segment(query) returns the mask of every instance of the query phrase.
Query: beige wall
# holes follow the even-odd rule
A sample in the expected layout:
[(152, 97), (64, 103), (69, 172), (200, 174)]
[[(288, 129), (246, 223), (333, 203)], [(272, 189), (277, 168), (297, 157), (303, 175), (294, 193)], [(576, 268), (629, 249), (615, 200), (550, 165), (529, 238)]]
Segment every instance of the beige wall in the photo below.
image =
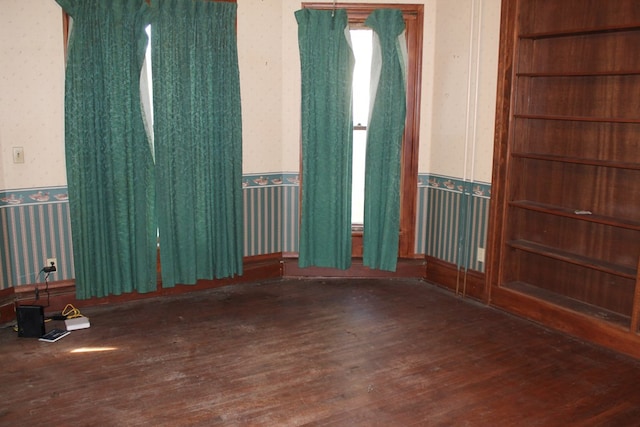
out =
[(429, 70), (424, 70), (423, 79), (432, 82), (433, 91), (430, 97), (430, 104), (422, 111), (431, 110), (431, 128), (422, 133), (420, 171), (486, 182), (490, 181), (492, 164), (499, 35), (500, 0), (439, 0), (436, 11), (434, 39), (435, 47), (433, 56), (424, 59), (433, 68)]
[[(371, 3), (401, 3), (424, 4), (423, 65), (422, 79), (419, 171), (489, 182), (491, 177), (500, 10), (500, 0), (367, 0)], [(282, 0), (282, 61), (283, 101), (282, 156), (282, 170), (298, 170), (299, 154), (299, 122), (300, 76), (297, 40), (297, 26), (293, 13), (300, 8), (300, 0)]]
[(284, 121), (292, 126), (290, 117), (283, 121), (282, 108), (283, 91), (282, 58), (282, 25), (281, 0), (238, 0), (238, 43), (243, 121), (243, 171), (247, 173), (282, 172), (282, 129)]
[[(420, 154), (419, 169), (421, 173), (434, 173), (489, 182), (491, 172), (500, 0), (403, 0), (402, 3), (421, 3), (425, 5)], [(63, 57), (60, 7), (52, 0), (1, 0), (0, 5), (0, 36), (2, 65), (0, 76), (0, 190), (50, 186), (66, 184), (63, 143)], [(297, 171), (299, 162), (300, 77), (295, 11), (300, 8), (300, 0), (238, 0), (238, 41), (243, 115), (243, 169), (245, 173)], [(24, 147), (26, 164), (12, 164), (12, 149), (15, 145)], [(384, 0), (368, 0), (379, 4)]]
[[(62, 17), (59, 6), (52, 0), (0, 0), (0, 190), (61, 185), (66, 185), (63, 140), (63, 101), (64, 73), (62, 27)], [(13, 147), (23, 147), (25, 164), (13, 164)]]

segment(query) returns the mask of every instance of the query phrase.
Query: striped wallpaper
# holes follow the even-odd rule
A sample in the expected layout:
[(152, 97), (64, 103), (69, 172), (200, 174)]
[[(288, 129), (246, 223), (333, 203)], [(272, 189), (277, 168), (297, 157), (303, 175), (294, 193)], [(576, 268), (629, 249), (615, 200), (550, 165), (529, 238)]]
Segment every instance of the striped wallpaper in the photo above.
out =
[(49, 280), (61, 280), (73, 277), (73, 262), (69, 212), (66, 191), (66, 187), (52, 187), (13, 191), (0, 192), (0, 236), (2, 236), (0, 254), (2, 269), (0, 276), (0, 289), (31, 283), (44, 283), (45, 276), (40, 270), (45, 266), (47, 258), (57, 258), (57, 271), (53, 273)]
[(282, 179), (282, 175), (275, 176), (260, 176), (251, 180), (245, 179), (243, 184), (244, 188), (244, 256), (251, 256), (280, 252), (298, 252), (298, 228), (299, 188), (297, 175), (290, 174)]
[[(65, 187), (0, 191), (0, 257), (3, 267), (0, 273), (0, 289), (28, 284), (45, 282), (43, 273), (39, 273), (48, 258), (57, 258), (58, 269), (49, 280), (65, 280), (74, 278), (71, 236), (68, 205)], [(429, 255), (473, 270), (484, 271), (484, 264), (477, 259), (477, 249), (485, 247), (490, 191), (489, 184), (473, 183), (448, 177), (423, 174), (419, 178), (415, 253)], [(299, 182), (297, 173), (247, 174), (243, 178), (244, 208), (244, 255), (251, 256), (281, 252), (298, 252), (298, 240)]]
[[(456, 180), (452, 178), (431, 176), (427, 180), (421, 179), (419, 187), (417, 223), (416, 253), (422, 253), (455, 264), (459, 267), (484, 272), (484, 259), (478, 260), (478, 248), (485, 249), (490, 196), (490, 189), (488, 184)], [(421, 184), (426, 180), (426, 185)]]

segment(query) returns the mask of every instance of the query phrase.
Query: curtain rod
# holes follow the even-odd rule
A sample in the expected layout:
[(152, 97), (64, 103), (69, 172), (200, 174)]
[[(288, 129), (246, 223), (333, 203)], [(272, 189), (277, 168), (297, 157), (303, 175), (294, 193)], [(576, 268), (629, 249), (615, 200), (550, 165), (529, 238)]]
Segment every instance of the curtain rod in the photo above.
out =
[(423, 6), (416, 4), (380, 4), (344, 3), (340, 3), (333, 1), (335, 2), (302, 2), (301, 5), (302, 8), (318, 10), (330, 10), (334, 11), (338, 9), (347, 9), (353, 13), (365, 12), (377, 9), (400, 9), (404, 16), (414, 17), (418, 16), (418, 12), (415, 10), (416, 6)]

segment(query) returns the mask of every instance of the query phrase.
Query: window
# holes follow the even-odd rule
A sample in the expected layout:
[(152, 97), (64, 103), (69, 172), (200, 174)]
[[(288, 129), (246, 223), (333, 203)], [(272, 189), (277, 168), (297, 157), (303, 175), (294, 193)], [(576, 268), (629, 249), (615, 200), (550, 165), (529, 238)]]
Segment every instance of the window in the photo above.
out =
[[(389, 8), (394, 8), (402, 11), (405, 23), (408, 56), (407, 101), (407, 112), (402, 150), (401, 202), (399, 256), (403, 258), (415, 258), (415, 232), (417, 193), (419, 125), (421, 78), (423, 15), (424, 6), (420, 4), (375, 4), (337, 3), (334, 7), (347, 10), (352, 35), (364, 27), (364, 22), (374, 9)], [(354, 226), (353, 237), (353, 256), (362, 256), (362, 230)], [(323, 10), (331, 10), (334, 6), (330, 3), (304, 2), (301, 7)], [(358, 120), (354, 113), (354, 146), (366, 131), (358, 126)], [(352, 214), (352, 222), (357, 223), (356, 216)], [(354, 150), (354, 161), (358, 154)], [(358, 135), (361, 130), (365, 131)]]
[(363, 224), (364, 214), (364, 192), (365, 170), (366, 141), (368, 118), (370, 103), (370, 86), (372, 46), (372, 30), (364, 28), (350, 29), (352, 47), (355, 58), (355, 64), (353, 76), (353, 128), (354, 138), (353, 142), (352, 205), (352, 223), (355, 227)]

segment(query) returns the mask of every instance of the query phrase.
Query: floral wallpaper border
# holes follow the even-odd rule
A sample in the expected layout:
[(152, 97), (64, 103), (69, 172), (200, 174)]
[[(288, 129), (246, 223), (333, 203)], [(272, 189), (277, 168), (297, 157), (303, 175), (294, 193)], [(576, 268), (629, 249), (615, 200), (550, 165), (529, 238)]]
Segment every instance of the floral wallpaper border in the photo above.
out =
[[(0, 207), (47, 203), (68, 202), (67, 186), (48, 187), (10, 190), (0, 190)], [(457, 178), (432, 174), (420, 174), (418, 180), (418, 187), (431, 187), (463, 194), (473, 194), (473, 196), (491, 198), (491, 185), (483, 182), (474, 182)], [(280, 173), (263, 173), (242, 175), (242, 188), (282, 186), (297, 186), (301, 183), (299, 173), (293, 172), (284, 172)]]
[(0, 207), (9, 206), (34, 204), (53, 203), (62, 203), (68, 201), (68, 194), (66, 186), (61, 186), (57, 187), (51, 187), (35, 188), (12, 190), (0, 190)]
[[(29, 205), (46, 203), (67, 202), (69, 197), (67, 187), (65, 186), (58, 186), (54, 187), (49, 187), (6, 190), (0, 190), (0, 207), (20, 205)], [(259, 187), (282, 186), (295, 186), (299, 185), (299, 173), (293, 173), (285, 172), (283, 173), (264, 173), (243, 175), (242, 184), (242, 188)]]
[(253, 174), (243, 175), (242, 182), (243, 188), (256, 187), (281, 186), (297, 186), (300, 182), (300, 178), (298, 173), (286, 172), (280, 173), (273, 173)]
[(450, 191), (462, 194), (472, 194), (477, 197), (490, 198), (491, 196), (491, 184), (483, 182), (466, 180), (447, 176), (432, 174), (419, 174), (418, 187), (429, 187), (438, 188), (446, 191)]

